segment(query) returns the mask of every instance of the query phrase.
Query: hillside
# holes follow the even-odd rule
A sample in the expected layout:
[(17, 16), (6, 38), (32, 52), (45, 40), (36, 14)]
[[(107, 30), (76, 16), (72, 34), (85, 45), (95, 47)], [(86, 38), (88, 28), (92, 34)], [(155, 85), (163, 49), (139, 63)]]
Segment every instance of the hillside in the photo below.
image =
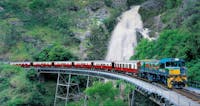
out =
[[(35, 60), (39, 60), (34, 58), (35, 57), (42, 53), (48, 55), (50, 54), (44, 53), (44, 51), (49, 48), (66, 48), (63, 51), (73, 55), (77, 59), (104, 59), (107, 48), (108, 40), (111, 32), (116, 22), (117, 18), (122, 12), (128, 8), (128, 1), (124, 0), (106, 0), (102, 1), (90, 0), (40, 0), (1, 0), (0, 5), (0, 60), (9, 61), (18, 61)], [(69, 60), (67, 59), (60, 59), (63, 60)]]
[(200, 57), (200, 34), (199, 36), (200, 30), (200, 2), (197, 0), (168, 0), (164, 2), (165, 1), (159, 0), (147, 0), (149, 1), (143, 3), (141, 8), (140, 11), (141, 14), (146, 27), (150, 28), (151, 30), (150, 34), (154, 37), (157, 33), (159, 36), (158, 40), (151, 41), (144, 39), (141, 40), (136, 49), (135, 48), (136, 54), (131, 58), (134, 59), (158, 59), (167, 57), (182, 58), (186, 60), (188, 71), (189, 80), (191, 80), (200, 81), (200, 61), (199, 63)]

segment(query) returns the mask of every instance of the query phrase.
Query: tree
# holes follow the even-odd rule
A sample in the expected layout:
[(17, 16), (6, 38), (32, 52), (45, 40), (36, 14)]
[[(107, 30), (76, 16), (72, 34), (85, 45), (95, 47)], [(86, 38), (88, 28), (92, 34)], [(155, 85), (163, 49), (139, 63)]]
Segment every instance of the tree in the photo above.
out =
[(34, 73), (28, 75), (29, 71), (25, 71), (25, 70), (19, 67), (7, 65), (4, 65), (0, 64), (0, 76), (1, 74), (0, 81), (0, 105), (2, 106), (13, 105), (11, 106), (22, 105), (34, 105), (41, 106), (45, 105), (44, 102), (45, 96), (43, 95), (47, 94), (44, 92), (48, 92), (43, 88), (45, 87), (38, 87), (43, 85), (38, 83), (37, 81), (29, 79), (37, 75)]
[(106, 33), (103, 27), (94, 27), (91, 32), (93, 32), (90, 34), (92, 35), (87, 38), (88, 42), (87, 46), (88, 52), (88, 59), (91, 60), (99, 60), (104, 59), (106, 53), (108, 41), (109, 36), (107, 32)]
[(128, 105), (122, 101), (123, 100), (119, 98), (119, 89), (118, 89), (114, 87), (113, 88), (113, 83), (111, 82), (103, 83), (99, 82), (95, 82), (93, 86), (86, 89), (85, 92), (86, 94), (89, 98), (88, 105), (91, 106), (97, 105), (110, 106), (123, 106)]
[(41, 51), (35, 55), (34, 54), (34, 58), (33, 56), (34, 60), (39, 61), (66, 61), (71, 60), (75, 60), (79, 59), (75, 56), (67, 49), (63, 46), (61, 45), (52, 45), (54, 46), (50, 46), (45, 48)]

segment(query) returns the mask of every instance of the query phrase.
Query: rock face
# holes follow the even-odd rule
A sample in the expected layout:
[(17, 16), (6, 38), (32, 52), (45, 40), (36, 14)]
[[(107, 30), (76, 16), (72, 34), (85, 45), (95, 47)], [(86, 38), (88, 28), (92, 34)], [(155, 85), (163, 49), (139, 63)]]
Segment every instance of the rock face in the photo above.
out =
[(112, 0), (112, 7), (126, 7), (127, 0)]
[(141, 14), (144, 25), (144, 27), (146, 27), (150, 29), (151, 30), (150, 35), (150, 37), (158, 37), (158, 32), (159, 32), (164, 28), (164, 24), (162, 22), (160, 17), (162, 16), (159, 13), (163, 10), (164, 6), (164, 1), (162, 0), (149, 0), (147, 1), (142, 4), (140, 9), (139, 12)]
[(155, 10), (155, 13), (157, 11), (161, 11), (158, 9), (162, 9), (164, 5), (164, 4), (163, 0), (149, 0), (145, 2), (141, 5), (141, 9), (149, 10), (150, 11)]

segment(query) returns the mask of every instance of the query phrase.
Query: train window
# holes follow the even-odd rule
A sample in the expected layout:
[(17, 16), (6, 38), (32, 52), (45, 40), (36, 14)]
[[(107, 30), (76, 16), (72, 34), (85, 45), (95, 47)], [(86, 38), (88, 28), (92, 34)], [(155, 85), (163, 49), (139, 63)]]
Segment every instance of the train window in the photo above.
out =
[(131, 65), (132, 64), (129, 64), (129, 68), (132, 68)]

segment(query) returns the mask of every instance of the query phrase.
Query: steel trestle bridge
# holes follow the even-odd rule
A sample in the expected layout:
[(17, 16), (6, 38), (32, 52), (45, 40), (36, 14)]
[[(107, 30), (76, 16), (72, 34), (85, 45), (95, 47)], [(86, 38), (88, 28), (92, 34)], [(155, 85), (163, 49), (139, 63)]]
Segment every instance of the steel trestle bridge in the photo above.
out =
[[(71, 75), (79, 75), (88, 76), (87, 84), (87, 88), (88, 86), (89, 76), (105, 78), (115, 80), (122, 80), (128, 83), (132, 84), (136, 86), (136, 90), (140, 92), (148, 97), (156, 103), (163, 106), (200, 106), (200, 104), (199, 103), (188, 98), (178, 93), (168, 89), (160, 87), (144, 81), (125, 75), (124, 75), (117, 73), (100, 70), (88, 70), (84, 69), (66, 68), (56, 68), (50, 67), (52, 68), (34, 68), (39, 74), (52, 73), (58, 74), (58, 78), (57, 82), (56, 93), (57, 93), (59, 85), (63, 85), (61, 84), (59, 84), (61, 74), (67, 74), (69, 75), (68, 79), (69, 77), (68, 81), (65, 86), (67, 87), (67, 93), (66, 98), (62, 98), (67, 100), (65, 101), (67, 102), (69, 90), (70, 82)], [(56, 105), (56, 98), (58, 98), (60, 97), (56, 95), (58, 94), (55, 94), (55, 98), (54, 105)], [(29, 67), (28, 69), (30, 69)], [(131, 106), (133, 106), (132, 104)]]

